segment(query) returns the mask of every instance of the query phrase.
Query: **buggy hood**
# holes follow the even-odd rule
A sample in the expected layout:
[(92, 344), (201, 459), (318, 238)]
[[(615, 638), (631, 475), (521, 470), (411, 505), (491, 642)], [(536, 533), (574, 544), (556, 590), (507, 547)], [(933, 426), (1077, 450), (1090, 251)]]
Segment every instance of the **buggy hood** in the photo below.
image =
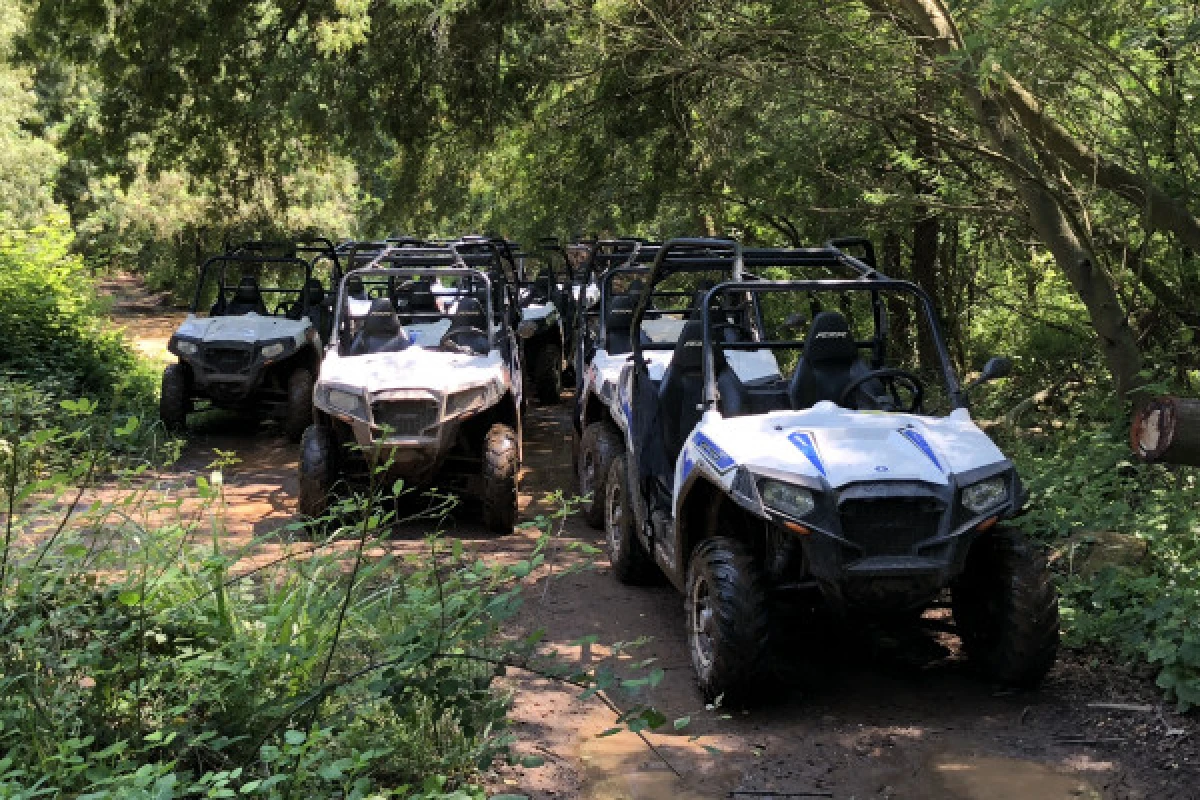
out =
[(971, 419), (966, 409), (959, 409), (944, 417), (848, 410), (826, 401), (806, 410), (725, 419), (711, 413), (691, 436), (683, 458), (703, 458), (718, 469), (736, 464), (782, 476), (793, 474), (826, 481), (834, 489), (853, 483), (889, 481), (912, 481), (947, 486), (954, 476), (980, 468), (1007, 463), (1004, 455)]
[(207, 317), (200, 317), (190, 314), (175, 332), (178, 337), (205, 342), (237, 342), (252, 343), (292, 338), (297, 346), (304, 341), (311, 324), (308, 319), (292, 320), (284, 317), (266, 316), (251, 313), (247, 315)]
[(493, 350), (487, 355), (458, 354), (412, 346), (403, 351), (349, 356), (342, 356), (333, 351), (326, 357), (321, 370), (319, 384), (366, 390), (368, 394), (392, 390), (424, 390), (438, 392), (451, 392), (495, 382), (506, 386), (508, 382), (507, 368), (498, 350)]

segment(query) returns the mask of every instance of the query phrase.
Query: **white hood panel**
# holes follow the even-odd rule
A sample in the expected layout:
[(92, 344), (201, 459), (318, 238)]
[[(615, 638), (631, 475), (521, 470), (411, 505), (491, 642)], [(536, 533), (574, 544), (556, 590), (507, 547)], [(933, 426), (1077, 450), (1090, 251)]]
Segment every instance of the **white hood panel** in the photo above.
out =
[(240, 342), (251, 343), (291, 337), (297, 346), (304, 341), (312, 322), (306, 319), (293, 320), (283, 317), (265, 316), (253, 313), (239, 316), (200, 317), (190, 314), (176, 331), (176, 335), (207, 342)]

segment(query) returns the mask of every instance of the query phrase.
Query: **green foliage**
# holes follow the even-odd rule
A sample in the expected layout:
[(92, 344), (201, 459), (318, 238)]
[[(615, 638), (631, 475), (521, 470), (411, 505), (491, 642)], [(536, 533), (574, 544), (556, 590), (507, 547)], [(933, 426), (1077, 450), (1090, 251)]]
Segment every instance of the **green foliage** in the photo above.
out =
[(82, 394), (98, 400), (107, 407), (119, 406), (132, 409), (148, 406), (155, 396), (157, 376), (141, 361), (119, 333), (107, 328), (91, 279), (79, 258), (70, 254), (71, 232), (61, 219), (27, 232), (0, 233), (0, 295), (6, 299), (0, 305), (0, 339), (6, 343), (0, 354), (0, 370), (55, 389), (60, 399)]
[[(1111, 648), (1126, 658), (1146, 660), (1156, 668), (1158, 685), (1184, 709), (1200, 706), (1200, 634), (1194, 622), (1200, 615), (1200, 477), (1194, 469), (1137, 464), (1131, 461), (1124, 418), (1103, 410), (1104, 398), (1090, 393), (1065, 399), (1070, 413), (1064, 426), (1050, 434), (1027, 434), (1004, 441), (1005, 450), (1015, 459), (1031, 493), (1029, 512), (1018, 520), (1023, 529), (1061, 551), (1056, 563), (1064, 573), (1062, 592), (1063, 618), (1067, 642), (1076, 646), (1099, 645)], [(1113, 532), (1143, 539), (1148, 547), (1145, 562), (1108, 567), (1093, 577), (1073, 573), (1074, 546), (1086, 546), (1087, 532)]]
[[(47, 404), (28, 387), (0, 384), (0, 504), (4, 509), (0, 559), (0, 796), (149, 797), (398, 797), (483, 800), (477, 777), (498, 759), (516, 761), (506, 719), (511, 693), (496, 681), (511, 667), (527, 668), (590, 690), (657, 684), (661, 669), (642, 679), (531, 664), (540, 635), (513, 642), (501, 629), (519, 607), (523, 583), (545, 567), (548, 546), (575, 506), (559, 495), (557, 512), (537, 519), (543, 533), (529, 558), (514, 565), (488, 565), (455, 542), (429, 536), (418, 553), (398, 556), (385, 540), (396, 523), (398, 483), (385, 485), (380, 468), (362, 493), (344, 497), (326, 519), (296, 524), (240, 547), (229, 546), (224, 525), (223, 470), (236, 459), (222, 452), (209, 477), (197, 478), (198, 508), (144, 479), (146, 463), (130, 455), (102, 502), (78, 503), (100, 457), (99, 434), (127, 440), (139, 429), (136, 417), (113, 429), (88, 401), (64, 403), (53, 416), (63, 425), (46, 425)], [(644, 706), (618, 720), (631, 731), (662, 725), (666, 719)], [(449, 497), (427, 514), (434, 523), (454, 506)]]

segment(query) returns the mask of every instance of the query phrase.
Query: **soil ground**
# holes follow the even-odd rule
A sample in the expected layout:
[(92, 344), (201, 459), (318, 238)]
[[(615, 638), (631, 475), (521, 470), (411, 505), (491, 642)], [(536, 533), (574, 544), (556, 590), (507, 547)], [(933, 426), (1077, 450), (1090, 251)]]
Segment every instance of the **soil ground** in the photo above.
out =
[[(706, 710), (693, 684), (685, 644), (682, 599), (672, 587), (630, 588), (616, 583), (602, 557), (587, 557), (567, 548), (572, 541), (600, 546), (602, 535), (577, 518), (568, 522), (551, 559), (556, 575), (529, 586), (527, 603), (513, 633), (544, 628), (546, 648), (589, 665), (610, 657), (612, 643), (643, 641), (622, 663), (651, 659), (666, 672), (662, 683), (638, 697), (611, 696), (619, 707), (648, 701), (673, 720), (687, 715), (692, 721), (683, 731), (648, 735), (653, 750), (632, 734), (597, 737), (613, 724), (613, 715), (597, 699), (578, 700), (578, 692), (534, 677), (514, 677), (513, 723), (523, 751), (546, 759), (540, 768), (506, 768), (489, 778), (495, 791), (543, 799), (640, 800), (667, 798), (924, 798), (942, 800), (1106, 798), (1200, 798), (1200, 750), (1196, 717), (1176, 715), (1160, 698), (1145, 670), (1090, 652), (1065, 651), (1040, 691), (1000, 692), (973, 674), (960, 655), (945, 611), (932, 611), (917, 625), (891, 631), (857, 624), (832, 632), (797, 626), (767, 699), (752, 710)], [(247, 544), (291, 521), (295, 502), (297, 447), (267, 425), (214, 413), (195, 420), (183, 457), (165, 478), (186, 487), (207, 471), (218, 450), (234, 450), (242, 461), (225, 471), (228, 537)], [(521, 502), (523, 520), (548, 510), (547, 492), (571, 488), (569, 400), (555, 407), (533, 407), (526, 420)], [(181, 313), (146, 296), (130, 278), (117, 278), (105, 287), (115, 298), (114, 317), (146, 354), (159, 359)], [(488, 537), (473, 520), (463, 519), (446, 531), (489, 558), (521, 558), (535, 543), (535, 533), (519, 529), (508, 537)], [(423, 546), (419, 532), (393, 541), (399, 550)], [(564, 567), (582, 558), (595, 559), (589, 569), (562, 575)], [(274, 545), (254, 545), (264, 555)]]

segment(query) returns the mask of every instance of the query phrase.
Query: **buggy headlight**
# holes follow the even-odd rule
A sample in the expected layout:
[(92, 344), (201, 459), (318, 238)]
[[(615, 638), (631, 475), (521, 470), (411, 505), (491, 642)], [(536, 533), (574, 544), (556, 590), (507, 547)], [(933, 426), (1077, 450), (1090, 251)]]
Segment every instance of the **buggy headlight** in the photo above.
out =
[(261, 349), (261, 356), (264, 358), (273, 358), (280, 355), (284, 352), (284, 344), (278, 342), (263, 346)]
[(182, 340), (177, 340), (176, 345), (177, 349), (182, 355), (191, 356), (196, 355), (199, 350), (199, 346), (193, 342)]
[(981, 481), (963, 489), (961, 497), (963, 506), (973, 513), (982, 513), (998, 505), (1008, 499), (1008, 480), (1003, 476), (998, 476)]
[(815, 507), (815, 500), (811, 491), (802, 487), (773, 480), (763, 480), (759, 486), (759, 491), (763, 504), (771, 509), (793, 517), (802, 517), (812, 512)]
[(488, 393), (487, 387), (476, 387), (451, 394), (447, 399), (445, 415), (450, 417), (482, 407), (486, 400)]
[(361, 419), (366, 419), (365, 404), (361, 396), (340, 390), (332, 389), (325, 394), (327, 405), (331, 408)]

